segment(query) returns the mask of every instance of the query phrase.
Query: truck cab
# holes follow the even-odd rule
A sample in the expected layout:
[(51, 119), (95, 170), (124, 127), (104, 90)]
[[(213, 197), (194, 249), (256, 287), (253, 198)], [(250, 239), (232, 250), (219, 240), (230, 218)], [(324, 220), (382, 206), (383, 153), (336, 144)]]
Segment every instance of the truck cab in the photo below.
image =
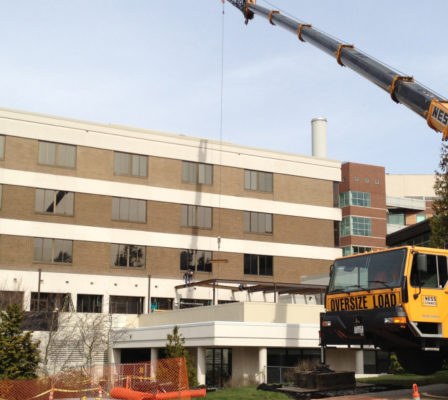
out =
[(330, 280), (325, 301), (326, 312), (321, 315), (321, 343), (323, 347), (342, 345), (372, 345), (387, 351), (395, 352), (402, 366), (410, 372), (425, 374), (429, 374), (441, 368), (443, 361), (448, 358), (448, 250), (405, 246), (396, 248), (351, 256), (337, 259), (331, 267)]

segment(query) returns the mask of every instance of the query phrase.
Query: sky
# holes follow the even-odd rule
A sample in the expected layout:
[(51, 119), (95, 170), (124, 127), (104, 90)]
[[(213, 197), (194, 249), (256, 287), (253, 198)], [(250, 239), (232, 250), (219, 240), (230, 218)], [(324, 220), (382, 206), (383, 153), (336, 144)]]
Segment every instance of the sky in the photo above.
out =
[[(272, 26), (263, 18), (257, 17), (246, 26), (242, 14), (229, 3), (214, 0), (0, 0), (0, 47), (2, 51), (0, 66), (0, 107), (102, 123), (109, 123), (230, 142), (235, 144), (311, 156), (311, 119), (324, 116), (328, 121), (327, 156), (332, 159), (385, 166), (387, 174), (432, 174), (437, 169), (440, 156), (441, 135), (428, 127), (425, 120), (404, 106), (394, 103), (388, 94), (346, 67), (340, 67), (333, 58), (278, 26)], [(258, 0), (257, 4), (286, 13), (357, 48), (418, 81), (444, 97), (448, 97), (448, 51), (445, 43), (448, 2), (444, 0)]]

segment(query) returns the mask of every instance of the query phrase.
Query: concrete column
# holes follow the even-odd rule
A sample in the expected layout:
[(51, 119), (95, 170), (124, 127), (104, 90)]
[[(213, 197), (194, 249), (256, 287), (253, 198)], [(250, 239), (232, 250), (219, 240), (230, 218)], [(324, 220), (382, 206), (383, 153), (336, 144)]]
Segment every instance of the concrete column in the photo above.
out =
[(197, 350), (197, 366), (196, 364), (197, 372), (197, 379), (199, 384), (201, 385), (205, 385), (206, 381), (206, 362), (205, 351), (205, 347), (198, 347)]
[(364, 352), (361, 348), (360, 350), (357, 350), (355, 354), (355, 373), (358, 374), (363, 374), (364, 372)]
[(120, 364), (121, 362), (121, 349), (115, 349), (110, 347), (109, 350), (109, 363), (112, 364)]
[(267, 381), (267, 348), (259, 348), (258, 355), (258, 381), (261, 385), (261, 383), (266, 383)]
[(151, 374), (150, 376), (154, 378), (156, 377), (157, 368), (158, 354), (158, 348), (151, 348), (151, 354), (150, 352), (151, 362)]

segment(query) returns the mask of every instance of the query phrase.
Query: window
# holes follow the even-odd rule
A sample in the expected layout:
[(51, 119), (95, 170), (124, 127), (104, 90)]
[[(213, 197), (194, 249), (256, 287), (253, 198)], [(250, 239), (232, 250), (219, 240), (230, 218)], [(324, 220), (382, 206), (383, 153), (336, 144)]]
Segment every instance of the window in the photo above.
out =
[(109, 303), (109, 313), (134, 314), (143, 314), (143, 309), (144, 297), (119, 296), (110, 296)]
[(37, 212), (59, 215), (63, 215), (72, 216), (74, 209), (74, 192), (61, 191), (44, 189), (36, 189), (35, 210)]
[(192, 227), (211, 229), (212, 227), (212, 208), (208, 207), (188, 205), (181, 205), (181, 226)]
[(355, 182), (358, 182), (359, 181), (359, 177), (357, 176), (355, 176), (354, 179)]
[(202, 184), (211, 185), (213, 180), (213, 166), (209, 164), (200, 163), (184, 161), (182, 163), (182, 181), (184, 182), (196, 184)]
[(161, 311), (172, 310), (173, 308), (173, 298), (165, 298), (155, 297), (151, 299), (151, 312), (156, 311)]
[(147, 177), (147, 155), (142, 155), (118, 152), (114, 152), (114, 173), (118, 175), (126, 175), (140, 177)]
[(141, 268), (145, 267), (145, 246), (122, 244), (111, 244), (110, 261), (110, 266), (122, 267)]
[(38, 238), (34, 238), (34, 262), (53, 263), (72, 264), (72, 250), (73, 242), (69, 240), (56, 239)]
[(387, 219), (387, 223), (390, 224), (400, 225), (404, 226), (405, 224), (405, 215), (402, 211), (398, 210), (388, 210)]
[[(426, 215), (424, 214), (420, 214), (416, 215), (416, 223), (418, 223), (422, 222), (426, 220)], [(0, 205), (1, 207), (1, 203), (0, 201)]]
[(112, 219), (117, 220), (133, 222), (146, 222), (146, 200), (140, 200), (134, 199), (122, 198), (112, 197)]
[(18, 304), (22, 310), (23, 308), (23, 302), (24, 292), (20, 291), (14, 291), (0, 290), (0, 310), (4, 310), (9, 306), (13, 304)]
[(254, 275), (258, 275), (273, 276), (273, 256), (244, 254), (244, 274)]
[(5, 157), (5, 137), (4, 135), (0, 135), (0, 159), (4, 159)]
[(211, 264), (212, 256), (212, 251), (196, 250), (181, 250), (180, 257), (180, 270), (186, 270), (190, 269), (194, 271), (212, 272), (212, 262)]
[(30, 311), (48, 311), (46, 312), (57, 311), (68, 312), (71, 308), (71, 295), (68, 293), (61, 293), (31, 292), (31, 298)]
[(86, 313), (102, 313), (102, 301), (103, 295), (93, 295), (77, 294), (77, 306), (76, 311)]
[(349, 216), (342, 218), (341, 227), (341, 237), (350, 235), (367, 236), (371, 236), (371, 218), (359, 217)]
[(412, 269), (410, 278), (412, 286), (416, 287), (431, 288), (437, 288), (441, 289), (444, 288), (448, 280), (448, 275), (447, 258), (444, 256), (440, 256), (429, 254), (425, 254), (421, 253), (414, 256)]
[(351, 206), (371, 207), (371, 197), (370, 193), (364, 192), (352, 191), (348, 191), (340, 194), (340, 207)]
[(74, 168), (76, 163), (76, 146), (64, 144), (48, 142), (39, 141), (39, 151), (38, 160), (39, 164), (50, 165), (62, 167)]
[(367, 176), (365, 179), (365, 183), (369, 183), (370, 180)]
[(210, 387), (223, 387), (232, 376), (232, 348), (208, 348), (205, 350), (206, 368), (206, 385)]
[(379, 179), (375, 179), (375, 184), (379, 184), (380, 183)]
[(211, 300), (201, 299), (197, 299), (181, 298), (179, 304), (180, 309), (191, 308), (199, 307), (203, 306), (207, 306), (211, 305)]
[(273, 233), (272, 222), (273, 216), (271, 214), (255, 212), (245, 211), (244, 214), (244, 231), (254, 233)]
[(343, 251), (343, 256), (345, 256), (369, 252), (372, 250), (370, 247), (356, 246), (347, 246), (342, 249)]
[(273, 173), (264, 172), (249, 170), (245, 170), (244, 181), (244, 188), (247, 190), (251, 190), (265, 192), (273, 192)]

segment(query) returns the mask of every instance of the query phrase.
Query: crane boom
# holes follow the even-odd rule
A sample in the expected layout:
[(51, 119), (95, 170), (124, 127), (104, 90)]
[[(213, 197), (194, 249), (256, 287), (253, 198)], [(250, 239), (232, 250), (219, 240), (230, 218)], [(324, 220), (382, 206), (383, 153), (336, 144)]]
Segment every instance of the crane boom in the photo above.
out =
[(448, 101), (417, 82), (412, 77), (402, 76), (395, 71), (364, 53), (359, 51), (352, 45), (340, 42), (329, 36), (315, 29), (311, 25), (300, 23), (274, 10), (270, 10), (256, 4), (254, 0), (226, 0), (242, 11), (246, 19), (246, 23), (256, 15), (266, 18), (271, 24), (280, 26), (297, 35), (301, 41), (308, 42), (336, 59), (339, 65), (348, 67), (372, 82), (387, 92), (395, 102), (403, 104), (416, 113), (427, 120), (428, 125), (435, 130), (443, 133), (443, 140), (448, 140)]

